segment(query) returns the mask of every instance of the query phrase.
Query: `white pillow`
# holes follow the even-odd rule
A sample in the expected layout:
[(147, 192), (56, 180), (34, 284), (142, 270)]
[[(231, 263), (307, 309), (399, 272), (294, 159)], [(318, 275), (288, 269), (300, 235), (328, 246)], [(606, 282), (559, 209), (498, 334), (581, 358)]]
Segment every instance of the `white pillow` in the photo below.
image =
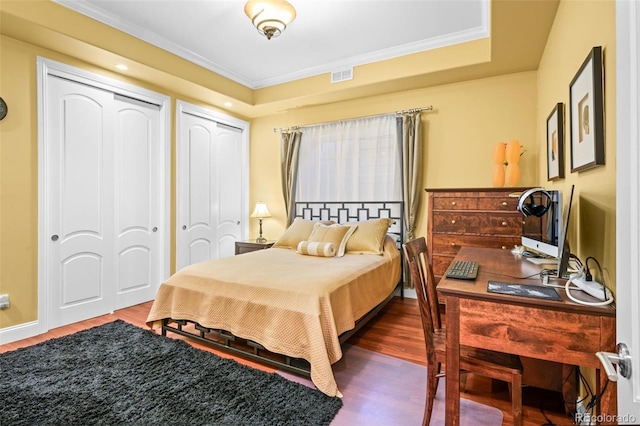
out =
[(336, 256), (341, 257), (344, 255), (347, 242), (356, 229), (358, 225), (340, 225), (336, 224), (332, 225), (325, 225), (321, 223), (316, 223), (310, 236), (309, 237), (308, 241), (313, 242), (332, 242), (337, 248)]

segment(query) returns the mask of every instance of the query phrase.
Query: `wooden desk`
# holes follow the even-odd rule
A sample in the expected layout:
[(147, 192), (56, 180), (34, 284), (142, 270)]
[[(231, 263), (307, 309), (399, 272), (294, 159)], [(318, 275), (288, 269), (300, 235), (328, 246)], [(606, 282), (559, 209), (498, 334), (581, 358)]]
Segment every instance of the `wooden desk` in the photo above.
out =
[[(479, 262), (479, 274), (475, 281), (458, 280), (443, 278), (437, 286), (446, 303), (447, 352), (446, 371), (446, 425), (459, 425), (460, 394), (459, 389), (459, 361), (460, 345), (464, 345), (494, 350), (571, 365), (596, 368), (597, 389), (602, 389), (607, 380), (606, 374), (600, 372), (601, 365), (595, 354), (599, 351), (615, 352), (615, 310), (612, 306), (596, 307), (582, 305), (569, 301), (563, 289), (557, 289), (563, 302), (490, 293), (486, 292), (488, 280), (542, 285), (537, 273), (543, 268), (512, 254), (507, 250), (463, 247), (455, 258), (459, 260), (474, 260)], [(615, 416), (617, 412), (617, 385), (609, 382), (601, 401), (599, 413)], [(519, 279), (511, 277), (525, 277), (535, 275), (532, 279)], [(596, 301), (588, 295), (583, 295), (585, 300)]]

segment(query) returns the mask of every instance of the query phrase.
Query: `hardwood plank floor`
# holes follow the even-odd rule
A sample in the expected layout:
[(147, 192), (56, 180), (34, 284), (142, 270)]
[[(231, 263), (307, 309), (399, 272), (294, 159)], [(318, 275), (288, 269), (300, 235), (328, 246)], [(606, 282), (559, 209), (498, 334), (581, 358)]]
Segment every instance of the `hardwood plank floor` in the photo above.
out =
[[(407, 298), (403, 299), (396, 297), (381, 313), (348, 341), (348, 343), (373, 351), (421, 365), (426, 365), (425, 349), (419, 313), (416, 300)], [(571, 425), (573, 420), (565, 415), (560, 393), (528, 387), (523, 389), (523, 422), (524, 426), (545, 425)], [(145, 323), (152, 301), (117, 311), (113, 314), (99, 317), (51, 330), (45, 334), (0, 346), (0, 353), (35, 344), (53, 338), (73, 333), (119, 319), (141, 327), (146, 327)], [(461, 397), (483, 404), (499, 408), (503, 413), (503, 425), (512, 425), (511, 406), (507, 385), (495, 383), (488, 379), (471, 375), (467, 378), (465, 391)], [(223, 357), (236, 359), (240, 362), (265, 371), (274, 371), (273, 369), (214, 349), (178, 336), (172, 335), (171, 337), (182, 338), (194, 346), (213, 352)], [(388, 398), (388, 395), (376, 395), (376, 389), (367, 389), (372, 400), (382, 397)]]

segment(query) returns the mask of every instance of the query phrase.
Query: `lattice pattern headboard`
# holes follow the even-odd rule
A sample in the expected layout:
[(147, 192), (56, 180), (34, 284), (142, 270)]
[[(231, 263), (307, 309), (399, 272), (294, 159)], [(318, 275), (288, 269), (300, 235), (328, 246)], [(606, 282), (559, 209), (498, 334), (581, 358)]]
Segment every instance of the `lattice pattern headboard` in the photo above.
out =
[(402, 247), (404, 231), (403, 210), (403, 203), (398, 201), (394, 202), (295, 202), (294, 216), (303, 218), (309, 220), (333, 220), (338, 223), (341, 223), (381, 218), (389, 218), (395, 221), (390, 227), (388, 233), (396, 242), (398, 248), (402, 253)]

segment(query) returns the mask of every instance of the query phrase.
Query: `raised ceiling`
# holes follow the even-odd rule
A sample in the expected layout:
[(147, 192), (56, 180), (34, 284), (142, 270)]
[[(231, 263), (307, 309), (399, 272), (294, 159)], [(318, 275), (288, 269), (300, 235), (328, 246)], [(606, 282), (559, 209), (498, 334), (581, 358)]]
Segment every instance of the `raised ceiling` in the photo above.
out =
[(281, 36), (268, 40), (257, 32), (244, 12), (244, 0), (54, 0), (60, 4), (193, 62), (250, 88), (255, 89), (409, 54), (481, 38), (489, 37), (489, 0), (436, 1), (432, 0), (350, 0), (289, 0), (297, 12), (297, 17), (286, 29)]
[[(259, 34), (244, 14), (244, 0), (0, 0), (0, 34), (38, 46), (123, 75), (130, 79), (145, 81), (154, 86), (193, 100), (216, 106), (247, 118), (270, 115), (303, 107), (346, 101), (537, 69), (559, 4), (559, 0), (290, 0), (298, 11), (298, 16), (280, 37), (268, 40)], [(353, 67), (353, 79), (334, 84), (330, 80), (331, 72)], [(115, 70), (117, 62), (129, 65), (128, 71)]]

